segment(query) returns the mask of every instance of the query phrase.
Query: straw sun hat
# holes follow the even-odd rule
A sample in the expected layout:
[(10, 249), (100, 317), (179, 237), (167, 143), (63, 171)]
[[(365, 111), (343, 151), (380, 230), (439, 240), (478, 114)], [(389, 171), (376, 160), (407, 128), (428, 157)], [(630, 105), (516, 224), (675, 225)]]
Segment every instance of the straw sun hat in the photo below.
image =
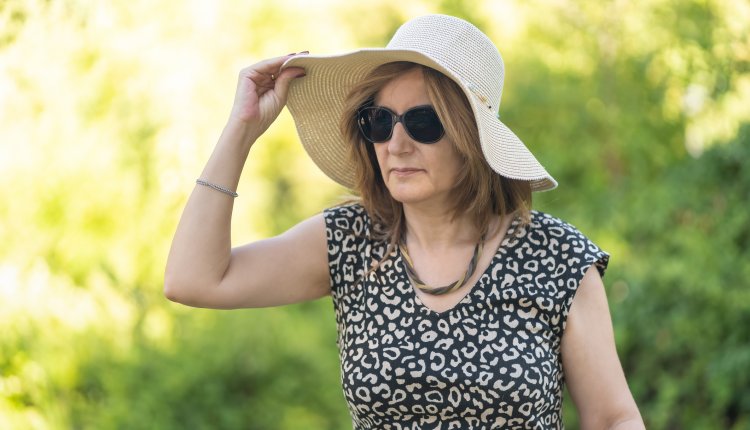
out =
[(338, 127), (343, 111), (344, 101), (351, 87), (380, 65), (391, 62), (406, 61), (421, 64), (437, 70), (453, 80), (460, 86), (469, 101), (478, 125), (481, 147), (488, 163), (494, 171), (508, 178), (530, 181), (533, 192), (554, 189), (558, 184), (513, 132), (497, 118), (503, 88), (504, 68), (501, 56), (494, 44), (475, 26), (458, 18), (442, 15), (427, 15), (410, 20), (399, 28), (386, 48), (368, 48), (342, 54), (325, 56), (309, 55), (292, 57), (281, 67), (303, 67), (307, 76), (293, 81), (288, 96), (287, 106), (294, 119), (301, 142), (311, 158), (322, 171), (336, 182), (349, 188), (354, 187), (354, 172), (347, 158), (347, 142)]

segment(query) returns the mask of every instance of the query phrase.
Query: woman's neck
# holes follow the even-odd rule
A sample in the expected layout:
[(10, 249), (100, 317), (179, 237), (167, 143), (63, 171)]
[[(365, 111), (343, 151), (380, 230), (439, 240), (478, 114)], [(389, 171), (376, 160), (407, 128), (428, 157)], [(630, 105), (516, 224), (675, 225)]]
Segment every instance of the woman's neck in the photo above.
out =
[(445, 210), (441, 211), (427, 210), (404, 205), (404, 211), (407, 242), (413, 246), (418, 246), (424, 249), (431, 249), (437, 251), (458, 245), (471, 245), (476, 243), (481, 234), (471, 218), (465, 215), (454, 218), (452, 211)]

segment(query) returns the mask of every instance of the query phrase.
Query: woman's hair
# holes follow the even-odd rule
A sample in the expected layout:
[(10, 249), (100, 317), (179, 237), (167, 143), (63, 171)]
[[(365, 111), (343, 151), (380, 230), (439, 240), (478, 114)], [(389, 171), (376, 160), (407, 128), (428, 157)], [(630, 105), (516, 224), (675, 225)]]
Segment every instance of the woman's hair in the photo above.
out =
[(349, 142), (349, 161), (355, 170), (355, 191), (361, 199), (361, 203), (373, 221), (373, 234), (375, 239), (387, 241), (393, 247), (406, 231), (402, 204), (391, 197), (381, 174), (373, 145), (361, 136), (357, 121), (357, 111), (364, 105), (372, 103), (377, 93), (394, 78), (416, 68), (421, 70), (425, 81), (428, 96), (457, 152), (465, 166), (460, 172), (450, 196), (454, 219), (467, 213), (471, 218), (481, 235), (487, 233), (493, 217), (514, 213), (520, 216), (523, 223), (529, 222), (532, 197), (530, 182), (505, 178), (493, 171), (486, 161), (481, 149), (478, 128), (470, 105), (460, 87), (448, 77), (430, 67), (408, 62), (395, 62), (382, 65), (375, 69), (364, 79), (352, 88), (345, 101), (345, 112), (341, 119), (340, 126), (343, 135)]

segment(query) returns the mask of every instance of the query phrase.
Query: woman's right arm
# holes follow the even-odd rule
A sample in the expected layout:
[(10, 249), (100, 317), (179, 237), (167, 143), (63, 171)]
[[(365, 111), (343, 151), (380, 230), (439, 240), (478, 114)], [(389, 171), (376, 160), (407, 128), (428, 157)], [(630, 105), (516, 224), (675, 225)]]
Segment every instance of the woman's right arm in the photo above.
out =
[[(231, 249), (231, 221), (234, 199), (226, 194), (205, 186), (196, 185), (189, 198), (175, 233), (166, 266), (164, 292), (170, 300), (197, 307), (223, 308), (258, 307), (280, 305), (318, 298), (328, 293), (329, 283), (324, 219), (321, 214), (306, 220), (279, 236)], [(236, 189), (244, 165), (252, 145), (277, 117), (286, 102), (287, 91), (292, 80), (305, 75), (303, 69), (289, 68), (280, 73), (280, 67), (290, 55), (260, 62), (241, 71), (232, 112), (220, 138), (200, 177), (205, 181), (230, 189)]]

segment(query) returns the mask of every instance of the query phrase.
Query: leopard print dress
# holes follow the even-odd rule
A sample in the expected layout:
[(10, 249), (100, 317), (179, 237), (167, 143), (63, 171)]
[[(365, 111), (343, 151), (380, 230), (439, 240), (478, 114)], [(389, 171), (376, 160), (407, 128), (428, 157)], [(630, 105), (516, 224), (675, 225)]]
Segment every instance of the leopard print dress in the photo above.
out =
[(587, 269), (593, 264), (603, 276), (609, 256), (572, 226), (546, 214), (532, 211), (531, 223), (523, 227), (515, 219), (488, 267), (468, 293), (455, 307), (443, 312), (435, 312), (421, 302), (408, 279), (400, 253), (396, 248), (377, 270), (362, 278), (372, 262), (381, 260), (387, 249), (386, 243), (371, 240), (372, 223), (365, 210), (357, 203), (329, 209), (324, 212), (332, 293), (337, 324), (342, 386), (355, 429), (559, 429), (563, 427), (561, 415), (563, 379), (560, 349), (567, 316), (576, 291)]

